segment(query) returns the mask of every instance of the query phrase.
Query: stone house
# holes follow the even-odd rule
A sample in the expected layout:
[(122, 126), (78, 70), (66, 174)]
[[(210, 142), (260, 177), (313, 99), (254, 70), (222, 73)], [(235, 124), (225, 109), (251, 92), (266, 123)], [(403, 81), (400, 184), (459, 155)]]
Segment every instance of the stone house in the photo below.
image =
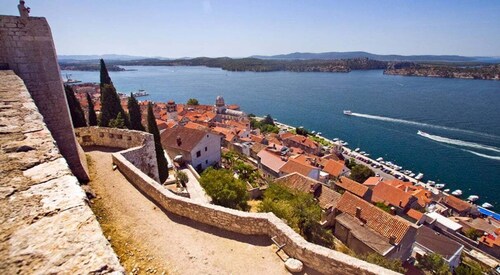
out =
[(435, 253), (440, 255), (449, 265), (451, 270), (454, 270), (460, 263), (460, 259), (464, 246), (453, 240), (437, 232), (426, 226), (422, 226), (418, 228), (415, 242), (412, 249), (412, 255), (417, 261), (427, 254), (431, 253)]
[(346, 177), (341, 177), (339, 180), (334, 183), (334, 190), (338, 191), (339, 192), (343, 192), (347, 191), (365, 200), (369, 201), (371, 196), (371, 189), (353, 180)]
[(375, 203), (381, 202), (388, 206), (390, 206), (394, 208), (397, 214), (403, 214), (407, 212), (415, 204), (417, 204), (418, 199), (412, 195), (398, 188), (386, 183), (387, 182), (382, 181), (375, 186), (372, 190), (372, 194), (371, 201)]
[(182, 127), (176, 127), (171, 129), (167, 129), (161, 133), (161, 142), (163, 147), (172, 159), (181, 156), (183, 161), (192, 165), (196, 170), (201, 171), (210, 166), (219, 165), (221, 160), (221, 136), (207, 131)]
[(335, 211), (335, 218), (333, 228), (334, 235), (351, 249), (360, 254), (377, 253), (387, 258), (406, 260), (411, 256), (412, 246), (415, 240), (417, 230), (416, 226), (398, 216), (392, 215), (367, 202), (355, 195), (349, 192), (345, 192), (337, 204)]

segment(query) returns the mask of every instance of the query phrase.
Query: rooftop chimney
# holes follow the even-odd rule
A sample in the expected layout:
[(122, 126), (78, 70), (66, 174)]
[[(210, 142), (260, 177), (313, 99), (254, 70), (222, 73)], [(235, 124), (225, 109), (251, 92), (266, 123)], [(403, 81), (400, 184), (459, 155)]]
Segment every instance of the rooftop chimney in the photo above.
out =
[(177, 136), (177, 140), (176, 138), (177, 144), (179, 146), (181, 146), (182, 142), (181, 137), (179, 136)]
[(395, 240), (396, 242), (396, 236), (392, 235), (391, 235), (389, 239), (389, 243), (393, 245), (396, 245)]
[(356, 207), (356, 215), (355, 213), (356, 217), (356, 218), (361, 219), (361, 208), (360, 207)]

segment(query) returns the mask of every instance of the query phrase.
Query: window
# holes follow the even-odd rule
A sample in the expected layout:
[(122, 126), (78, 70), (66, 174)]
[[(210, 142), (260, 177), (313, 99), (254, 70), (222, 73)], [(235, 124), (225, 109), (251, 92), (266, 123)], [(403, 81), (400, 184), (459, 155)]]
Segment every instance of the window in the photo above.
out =
[(205, 151), (206, 153), (208, 148), (206, 147), (205, 147)]
[(104, 133), (100, 132), (99, 135), (99, 137), (104, 137)]
[(84, 136), (82, 137), (83, 141), (84, 142), (91, 142), (92, 141), (90, 136)]
[(113, 138), (114, 136), (115, 135), (110, 133), (109, 136), (109, 138)]
[(117, 137), (118, 139), (122, 139), (124, 137), (120, 134), (118, 134)]
[(201, 151), (197, 151), (196, 153), (196, 157), (199, 158), (201, 155)]

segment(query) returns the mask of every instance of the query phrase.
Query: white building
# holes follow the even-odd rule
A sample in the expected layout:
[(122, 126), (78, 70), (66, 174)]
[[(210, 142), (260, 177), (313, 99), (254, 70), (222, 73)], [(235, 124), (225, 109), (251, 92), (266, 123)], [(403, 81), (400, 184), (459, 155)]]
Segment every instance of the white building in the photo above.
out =
[(221, 158), (221, 136), (210, 132), (182, 127), (176, 127), (171, 129), (167, 129), (161, 133), (161, 140), (162, 146), (173, 160), (182, 156), (183, 161), (190, 164), (199, 171), (206, 169), (207, 167), (220, 164)]

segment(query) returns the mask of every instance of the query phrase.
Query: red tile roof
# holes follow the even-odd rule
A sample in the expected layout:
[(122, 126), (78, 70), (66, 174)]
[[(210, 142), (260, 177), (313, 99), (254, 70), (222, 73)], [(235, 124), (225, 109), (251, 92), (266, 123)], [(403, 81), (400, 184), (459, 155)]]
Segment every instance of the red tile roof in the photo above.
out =
[(372, 201), (375, 202), (383, 202), (398, 207), (405, 208), (411, 200), (413, 196), (407, 193), (402, 190), (388, 184), (384, 182), (381, 182), (373, 188)]
[[(178, 149), (189, 152), (206, 136), (210, 134), (205, 131), (195, 129), (191, 129), (183, 127), (174, 127), (176, 128), (167, 129), (160, 134), (162, 146), (165, 148), (173, 148)], [(180, 138), (180, 143), (178, 142), (178, 138)]]
[(261, 150), (260, 151), (257, 155), (260, 158), (260, 162), (265, 166), (277, 173), (279, 173), (280, 169), (286, 162), (281, 159), (281, 157), (273, 153), (268, 151), (265, 149)]
[(338, 177), (339, 177), (345, 167), (344, 162), (340, 161), (337, 161), (328, 159), (324, 162), (324, 166), (323, 171), (324, 171), (333, 176)]
[(365, 186), (357, 182), (346, 177), (342, 177), (338, 180), (340, 181), (335, 182), (335, 185), (340, 187), (360, 197), (364, 197), (369, 189)]
[(369, 228), (387, 238), (395, 237), (396, 244), (400, 242), (411, 228), (412, 228), (411, 223), (396, 216), (392, 216), (379, 208), (348, 192), (345, 192), (342, 196), (336, 207), (337, 210), (355, 217), (358, 206), (360, 210), (360, 220), (364, 221)]
[(374, 186), (378, 184), (379, 182), (383, 181), (383, 178), (381, 177), (371, 177), (367, 179), (363, 184), (363, 185), (370, 186)]
[(308, 176), (313, 169), (319, 169), (312, 166), (305, 164), (302, 163), (294, 159), (290, 158), (287, 163), (280, 168), (280, 172), (287, 174), (292, 174), (290, 173), (297, 172), (305, 176)]
[(451, 195), (447, 196), (445, 196), (442, 200), (443, 203), (447, 206), (459, 212), (467, 211), (470, 210), (471, 206), (470, 204), (462, 200)]
[(412, 209), (410, 209), (407, 213), (408, 216), (418, 221), (422, 218), (424, 214), (416, 210)]

